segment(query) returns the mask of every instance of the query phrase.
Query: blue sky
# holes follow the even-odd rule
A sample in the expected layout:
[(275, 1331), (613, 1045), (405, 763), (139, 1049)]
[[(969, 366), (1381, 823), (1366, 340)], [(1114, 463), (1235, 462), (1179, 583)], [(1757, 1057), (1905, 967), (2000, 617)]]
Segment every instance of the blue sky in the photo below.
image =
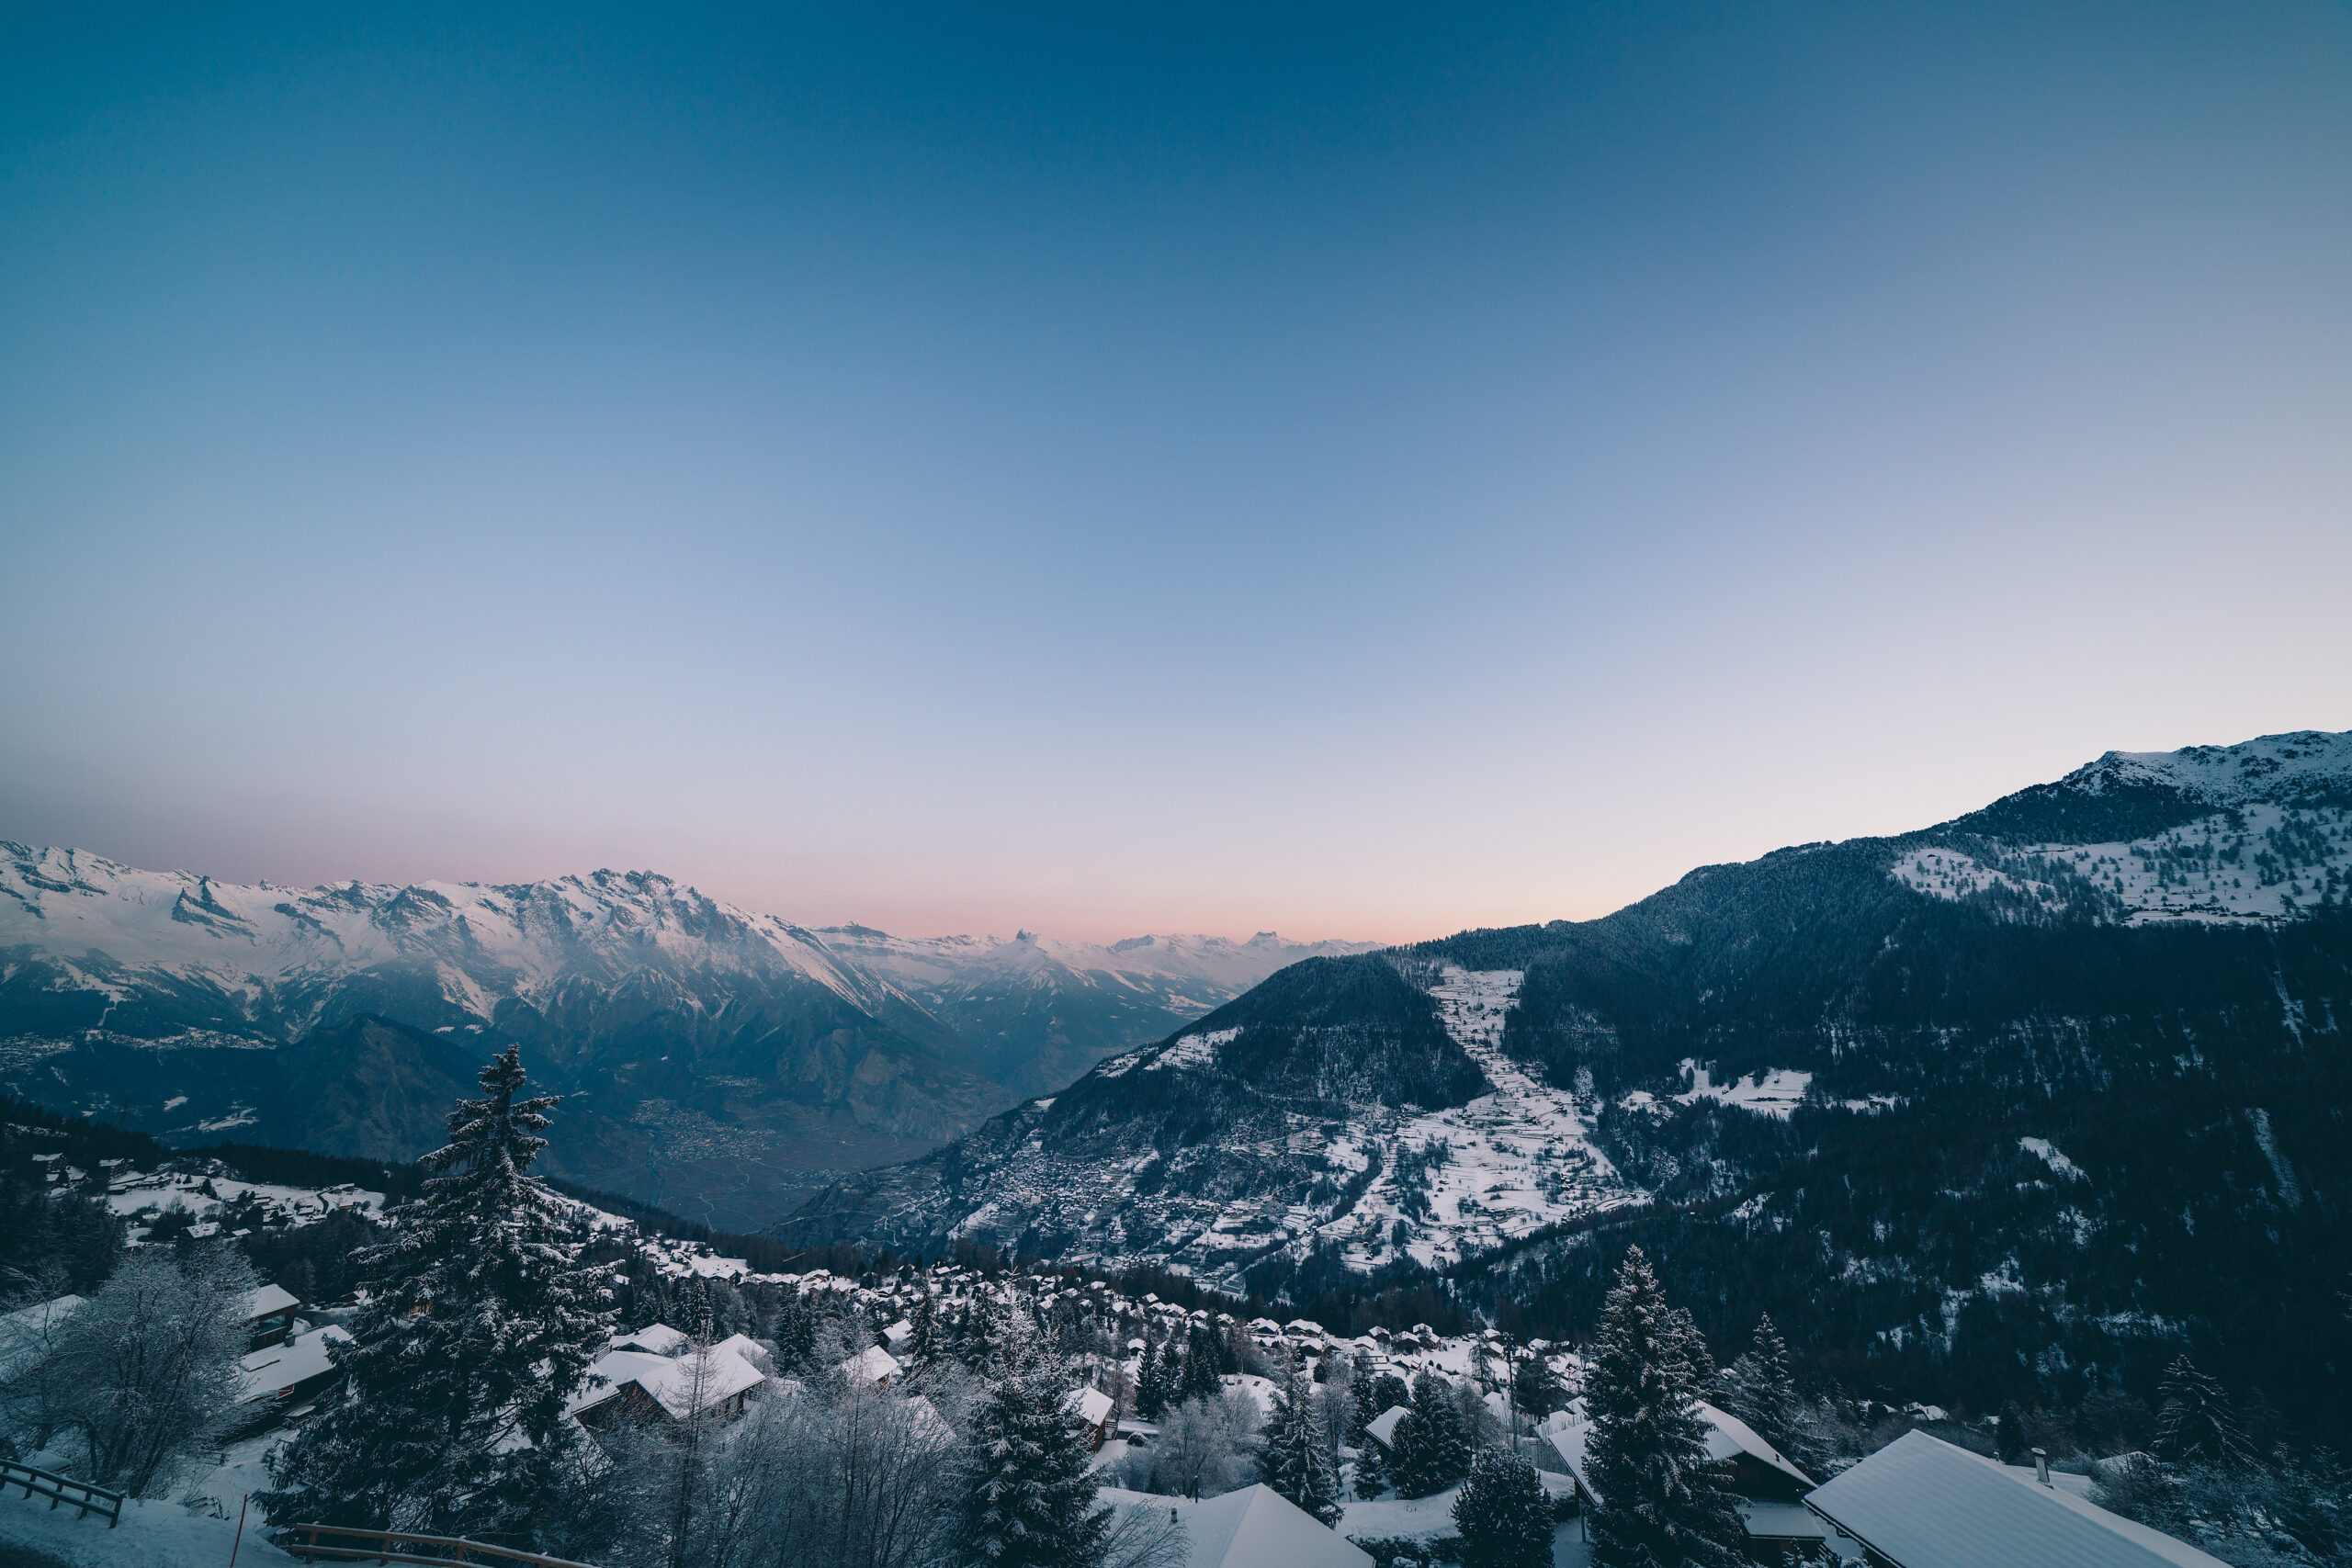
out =
[(513, 878), (644, 865), (790, 919), (1096, 936), (1174, 929), (1396, 938), (1611, 909), (1703, 863), (1941, 819), (2094, 756), (2352, 721), (2352, 6), (1813, 6), (1232, 10), (697, 9), (12, 15), (0, 30), (0, 835), (249, 880)]

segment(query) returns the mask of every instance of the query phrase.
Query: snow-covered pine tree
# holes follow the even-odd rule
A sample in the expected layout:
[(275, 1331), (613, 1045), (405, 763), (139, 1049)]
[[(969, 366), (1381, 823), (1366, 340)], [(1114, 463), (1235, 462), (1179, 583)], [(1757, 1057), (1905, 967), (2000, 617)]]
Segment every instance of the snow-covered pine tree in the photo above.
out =
[(1586, 1450), (1587, 1478), (1599, 1500), (1589, 1523), (1595, 1568), (1657, 1568), (1681, 1563), (1692, 1568), (1729, 1568), (1744, 1559), (1745, 1531), (1728, 1493), (1706, 1464), (1703, 1425), (1691, 1409), (1698, 1393), (1687, 1321), (1666, 1305), (1656, 1278), (1638, 1247), (1630, 1248), (1607, 1301), (1585, 1393), (1594, 1424)]
[(957, 1516), (952, 1561), (961, 1568), (1100, 1568), (1111, 1514), (1094, 1507), (1099, 1481), (1082, 1440), (1062, 1413), (1063, 1384), (1053, 1368), (1033, 1365), (996, 1380), (973, 1415), (971, 1448)]
[(526, 1079), (515, 1047), (482, 1068), (483, 1099), (460, 1100), (447, 1120), (448, 1144), (422, 1161), (433, 1173), (419, 1201), (398, 1211), (394, 1238), (359, 1255), (369, 1292), (346, 1341), (329, 1352), (342, 1379), (317, 1417), (270, 1460), (276, 1489), (258, 1497), (273, 1521), (302, 1520), (487, 1538), (527, 1539), (533, 1507), (578, 1459), (583, 1439), (563, 1411), (611, 1331), (613, 1316), (597, 1293), (604, 1270), (580, 1268), (567, 1205), (530, 1174), (556, 1097), (517, 1098)]
[(1349, 1445), (1360, 1447), (1365, 1443), (1365, 1426), (1381, 1412), (1372, 1404), (1376, 1390), (1375, 1376), (1368, 1351), (1359, 1349), (1354, 1353), (1350, 1382), (1351, 1409), (1345, 1437)]
[(1399, 1420), (1393, 1433), (1391, 1473), (1400, 1497), (1416, 1498), (1440, 1493), (1462, 1480), (1469, 1467), (1470, 1447), (1452, 1389), (1426, 1372), (1413, 1385), (1410, 1413)]
[(1799, 1443), (1797, 1423), (1801, 1406), (1784, 1343), (1768, 1314), (1759, 1317), (1748, 1352), (1735, 1364), (1733, 1412), (1786, 1457), (1794, 1459)]
[(910, 1329), (905, 1354), (918, 1366), (929, 1365), (939, 1354), (941, 1335), (936, 1301), (933, 1293), (927, 1286), (917, 1298), (908, 1315)]
[(1170, 1399), (1180, 1400), (1192, 1399), (1215, 1400), (1222, 1393), (1222, 1351), (1213, 1329), (1196, 1320), (1187, 1331), (1185, 1352), (1180, 1383)]
[(2154, 1450), (2158, 1457), (2176, 1463), (2207, 1465), (2230, 1471), (2251, 1467), (2255, 1456), (2221, 1383), (2197, 1369), (2185, 1353), (2168, 1368), (2159, 1383), (2161, 1401)]
[(1166, 1407), (1167, 1393), (1159, 1347), (1149, 1337), (1147, 1329), (1143, 1351), (1139, 1352), (1135, 1395), (1136, 1416), (1147, 1421), (1157, 1421)]
[(1566, 1391), (1545, 1355), (1528, 1349), (1517, 1360), (1514, 1371), (1513, 1400), (1521, 1417), (1539, 1420), (1563, 1405), (1566, 1399)]
[(1355, 1498), (1365, 1500), (1378, 1497), (1393, 1484), (1387, 1460), (1380, 1446), (1368, 1438), (1358, 1449), (1352, 1489)]
[(1547, 1568), (1553, 1560), (1554, 1524), (1550, 1502), (1533, 1466), (1522, 1458), (1497, 1448), (1478, 1451), (1453, 1505), (1453, 1516), (1460, 1539), (1463, 1568)]
[(1274, 1416), (1261, 1448), (1260, 1467), (1264, 1483), (1328, 1526), (1337, 1527), (1340, 1515), (1339, 1481), (1312, 1382), (1302, 1377), (1295, 1364), (1288, 1371), (1276, 1399)]

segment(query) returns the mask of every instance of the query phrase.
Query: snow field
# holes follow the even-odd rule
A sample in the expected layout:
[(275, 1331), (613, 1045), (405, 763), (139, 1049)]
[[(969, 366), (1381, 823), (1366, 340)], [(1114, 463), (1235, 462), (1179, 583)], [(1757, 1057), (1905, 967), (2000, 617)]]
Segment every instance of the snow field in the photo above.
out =
[[(1486, 1075), (1492, 1091), (1461, 1107), (1399, 1120), (1379, 1140), (1386, 1156), (1383, 1170), (1349, 1215), (1321, 1226), (1323, 1234), (1343, 1239), (1350, 1267), (1368, 1270), (1397, 1257), (1393, 1230), (1400, 1218), (1413, 1229), (1402, 1251), (1424, 1265), (1440, 1266), (1594, 1210), (1645, 1196), (1624, 1180), (1591, 1139), (1589, 1118), (1571, 1094), (1540, 1084), (1500, 1050), (1504, 1020), (1524, 976), (1519, 971), (1472, 972), (1448, 965), (1431, 992), (1449, 1033)], [(1429, 1172), (1425, 1203), (1409, 1201), (1396, 1157), (1442, 1144), (1449, 1153)]]

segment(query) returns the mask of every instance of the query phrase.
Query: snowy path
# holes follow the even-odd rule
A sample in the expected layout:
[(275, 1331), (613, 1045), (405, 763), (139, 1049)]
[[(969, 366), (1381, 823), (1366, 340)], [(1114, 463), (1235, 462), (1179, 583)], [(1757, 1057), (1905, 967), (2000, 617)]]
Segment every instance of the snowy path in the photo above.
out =
[[(1449, 966), (1430, 991), (1448, 1032), (1485, 1074), (1493, 1090), (1464, 1106), (1402, 1120), (1383, 1138), (1385, 1168), (1351, 1214), (1324, 1227), (1325, 1234), (1345, 1239), (1351, 1266), (1369, 1269), (1397, 1256), (1396, 1221), (1408, 1222), (1403, 1251), (1425, 1265), (1442, 1265), (1585, 1213), (1640, 1198), (1591, 1141), (1589, 1119), (1571, 1094), (1543, 1085), (1501, 1052), (1504, 1021), (1523, 976), (1519, 970), (1473, 972)], [(1426, 1188), (1400, 1178), (1399, 1161), (1434, 1147), (1446, 1151), (1426, 1174)]]

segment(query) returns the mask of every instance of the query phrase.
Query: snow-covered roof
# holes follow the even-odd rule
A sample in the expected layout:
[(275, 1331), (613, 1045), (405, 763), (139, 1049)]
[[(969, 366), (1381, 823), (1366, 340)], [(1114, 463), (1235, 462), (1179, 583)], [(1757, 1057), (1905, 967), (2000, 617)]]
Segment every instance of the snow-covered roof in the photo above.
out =
[(1107, 1420), (1115, 1405), (1110, 1395), (1099, 1390), (1089, 1387), (1075, 1390), (1065, 1399), (1063, 1408), (1089, 1426), (1099, 1426)]
[[(1718, 1463), (1744, 1453), (1809, 1488), (1814, 1482), (1739, 1419), (1704, 1402), (1696, 1402), (1693, 1412), (1705, 1423), (1704, 1443), (1707, 1461)], [(1550, 1442), (1579, 1483), (1590, 1490), (1585, 1477), (1585, 1450), (1593, 1427), (1578, 1400), (1570, 1410), (1553, 1413), (1539, 1430)]]
[(1400, 1404), (1390, 1407), (1365, 1424), (1365, 1432), (1386, 1448), (1391, 1445), (1396, 1426), (1409, 1411), (1409, 1406)]
[(884, 1337), (889, 1346), (896, 1347), (904, 1343), (912, 1337), (913, 1327), (910, 1321), (903, 1318), (888, 1325), (883, 1332)]
[(245, 1306), (245, 1318), (248, 1322), (283, 1312), (299, 1304), (299, 1299), (281, 1286), (272, 1283), (258, 1288), (248, 1296)]
[(336, 1342), (349, 1340), (351, 1337), (345, 1329), (332, 1324), (277, 1345), (252, 1352), (241, 1359), (241, 1401), (249, 1402), (273, 1397), (300, 1383), (332, 1371), (328, 1347)]
[(878, 1347), (871, 1347), (842, 1363), (841, 1371), (850, 1380), (876, 1383), (899, 1376), (903, 1371), (902, 1365), (886, 1350)]
[(754, 1368), (766, 1371), (772, 1370), (772, 1359), (766, 1348), (739, 1332), (718, 1342), (711, 1348), (715, 1350), (731, 1352)]
[(593, 1363), (591, 1371), (604, 1384), (581, 1388), (567, 1403), (567, 1413), (576, 1415), (616, 1397), (626, 1384), (636, 1382), (673, 1417), (681, 1420), (744, 1392), (764, 1381), (764, 1374), (732, 1350), (715, 1345), (707, 1353), (673, 1358), (637, 1350), (611, 1350)]
[(1185, 1552), (1181, 1568), (1371, 1568), (1372, 1557), (1262, 1483), (1199, 1502), (1104, 1487), (1099, 1495), (1105, 1503), (1130, 1509), (1168, 1508), (1184, 1527)]
[(1807, 1495), (1808, 1506), (1899, 1568), (1970, 1568), (1992, 1562), (2035, 1563), (2052, 1568), (2222, 1568), (2220, 1560), (2167, 1535), (2116, 1516), (2070, 1493), (2027, 1479), (1991, 1461), (1914, 1429)]
[(1695, 1411), (1707, 1425), (1706, 1453), (1710, 1461), (1721, 1461), (1743, 1453), (1780, 1472), (1809, 1489), (1814, 1482), (1740, 1419), (1704, 1402), (1697, 1402)]
[(608, 1348), (615, 1350), (639, 1350), (656, 1355), (667, 1356), (690, 1343), (690, 1337), (682, 1331), (657, 1322), (637, 1331), (616, 1334), (608, 1340)]

